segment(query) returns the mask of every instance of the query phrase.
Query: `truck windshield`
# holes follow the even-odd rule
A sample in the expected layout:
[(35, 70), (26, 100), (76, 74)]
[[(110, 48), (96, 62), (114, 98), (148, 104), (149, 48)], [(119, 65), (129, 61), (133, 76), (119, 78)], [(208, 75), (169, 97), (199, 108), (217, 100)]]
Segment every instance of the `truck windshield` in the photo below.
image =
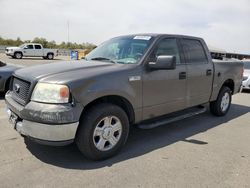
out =
[(23, 44), (18, 47), (20, 48), (24, 48), (25, 44)]
[(103, 43), (91, 52), (84, 58), (87, 60), (94, 60), (107, 61), (125, 64), (134, 64), (138, 62), (142, 57), (149, 46), (152, 42), (153, 41), (153, 37), (149, 36), (131, 36), (127, 37), (120, 37), (109, 40)]

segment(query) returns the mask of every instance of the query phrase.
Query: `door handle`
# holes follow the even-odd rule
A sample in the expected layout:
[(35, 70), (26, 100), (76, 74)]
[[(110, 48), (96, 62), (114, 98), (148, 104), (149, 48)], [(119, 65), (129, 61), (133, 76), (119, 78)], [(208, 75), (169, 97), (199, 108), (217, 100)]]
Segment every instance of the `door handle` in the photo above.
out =
[(186, 79), (186, 72), (181, 72), (180, 71), (179, 76), (180, 81), (182, 79)]
[(207, 77), (208, 76), (212, 75), (212, 70), (211, 69), (207, 69), (206, 72)]

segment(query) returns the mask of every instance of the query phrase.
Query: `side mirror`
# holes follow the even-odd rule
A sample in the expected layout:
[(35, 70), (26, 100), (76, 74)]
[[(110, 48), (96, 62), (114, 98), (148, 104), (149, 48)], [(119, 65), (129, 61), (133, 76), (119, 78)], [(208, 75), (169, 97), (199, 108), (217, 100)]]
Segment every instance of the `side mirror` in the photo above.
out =
[(24, 49), (28, 49), (27, 45), (26, 47), (25, 45)]
[(150, 62), (148, 63), (148, 67), (153, 70), (171, 70), (176, 68), (176, 57), (174, 56), (160, 55), (162, 56), (158, 56), (156, 62)]

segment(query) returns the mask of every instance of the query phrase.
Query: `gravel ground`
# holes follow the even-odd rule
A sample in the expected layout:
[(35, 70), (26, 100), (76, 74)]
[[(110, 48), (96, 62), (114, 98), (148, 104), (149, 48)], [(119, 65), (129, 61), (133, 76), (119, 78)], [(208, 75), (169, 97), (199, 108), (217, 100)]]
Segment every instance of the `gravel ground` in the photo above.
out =
[[(77, 149), (74, 144), (63, 147), (52, 147), (39, 145), (21, 137), (8, 123), (5, 107), (4, 99), (0, 97), (0, 187), (98, 187), (195, 187), (199, 188), (204, 187), (238, 187), (250, 187), (250, 135), (250, 93), (245, 92), (234, 96), (233, 103), (229, 112), (226, 117), (214, 117), (209, 112), (184, 120), (150, 130), (141, 130), (132, 127), (128, 142), (120, 154), (110, 159), (99, 162), (94, 162), (86, 160)], [(45, 63), (58, 62), (58, 60), (52, 61), (30, 58), (20, 60), (12, 59), (0, 54), (0, 60), (4, 62), (24, 65), (27, 66)], [(56, 59), (68, 59), (60, 57)]]

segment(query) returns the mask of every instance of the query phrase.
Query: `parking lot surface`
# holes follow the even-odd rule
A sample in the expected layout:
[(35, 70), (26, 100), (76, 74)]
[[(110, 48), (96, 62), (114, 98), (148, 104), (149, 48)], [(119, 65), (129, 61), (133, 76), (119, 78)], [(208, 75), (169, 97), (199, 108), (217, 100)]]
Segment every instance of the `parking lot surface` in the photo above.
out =
[[(228, 114), (224, 117), (218, 117), (212, 116), (209, 112), (187, 119), (149, 130), (144, 130), (132, 128), (126, 145), (122, 151), (116, 156), (108, 160), (96, 162), (86, 160), (81, 154), (74, 144), (63, 147), (52, 147), (39, 145), (20, 136), (11, 126), (8, 122), (3, 95), (0, 99), (0, 187), (118, 187), (224, 187), (250, 187), (250, 149), (249, 145), (250, 141), (250, 92), (245, 92), (233, 96), (232, 106)], [(0, 61), (29, 66), (37, 64), (60, 62), (58, 60), (50, 61), (46, 60), (29, 58), (20, 60), (12, 59), (0, 54)], [(69, 57), (60, 57), (56, 59), (66, 59)]]
[(16, 65), (25, 66), (31, 66), (43, 64), (59, 62), (63, 60), (70, 60), (70, 57), (68, 56), (57, 56), (52, 60), (45, 60), (41, 57), (25, 57), (21, 59), (15, 59), (11, 57), (7, 56), (3, 53), (0, 53), (0, 61), (5, 62), (3, 63), (8, 63)]

